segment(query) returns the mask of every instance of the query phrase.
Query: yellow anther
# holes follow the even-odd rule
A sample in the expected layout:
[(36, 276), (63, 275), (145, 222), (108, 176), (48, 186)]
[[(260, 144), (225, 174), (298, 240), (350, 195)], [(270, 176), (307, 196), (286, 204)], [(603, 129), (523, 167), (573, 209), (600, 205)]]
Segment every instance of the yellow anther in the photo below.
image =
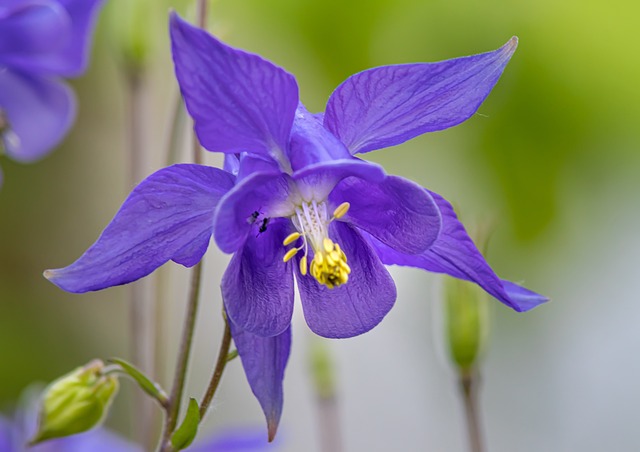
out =
[(330, 253), (334, 248), (334, 244), (332, 240), (326, 237), (323, 240), (323, 244), (324, 250), (328, 253)]
[(286, 246), (292, 243), (298, 239), (302, 235), (298, 232), (293, 232), (284, 239), (283, 244), (285, 246)]
[(334, 211), (333, 214), (333, 218), (338, 219), (344, 216), (348, 211), (350, 207), (350, 203), (348, 202), (344, 202), (338, 206)]
[(300, 268), (300, 272), (303, 276), (307, 274), (307, 257), (305, 254), (300, 260), (299, 264)]
[(299, 250), (299, 248), (292, 248), (284, 255), (283, 260), (285, 262), (289, 261), (290, 259), (294, 257)]

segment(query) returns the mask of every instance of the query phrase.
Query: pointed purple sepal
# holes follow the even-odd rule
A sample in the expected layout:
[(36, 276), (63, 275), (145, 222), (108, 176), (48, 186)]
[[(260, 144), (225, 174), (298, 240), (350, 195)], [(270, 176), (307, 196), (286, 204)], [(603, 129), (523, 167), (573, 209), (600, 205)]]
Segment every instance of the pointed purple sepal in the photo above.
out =
[(283, 384), (284, 374), (291, 348), (291, 331), (290, 327), (277, 336), (265, 338), (243, 331), (230, 321), (232, 336), (242, 363), (249, 385), (261, 406), (266, 418), (268, 430), (268, 441), (272, 442), (275, 437), (283, 408)]
[(440, 235), (432, 247), (425, 252), (415, 255), (399, 253), (369, 235), (368, 238), (383, 262), (389, 265), (399, 265), (417, 267), (429, 271), (447, 274), (451, 276), (476, 283), (491, 295), (506, 305), (519, 312), (527, 311), (547, 301), (547, 298), (511, 282), (502, 280), (495, 274), (466, 232), (465, 228), (459, 221), (450, 203), (436, 193), (430, 192), (441, 211), (443, 226)]
[(179, 164), (162, 169), (148, 177), (135, 188), (116, 215), (97, 240), (76, 262), (65, 268), (45, 271), (45, 277), (64, 290), (76, 293), (98, 290), (131, 282), (147, 275), (170, 259), (186, 266), (193, 266), (199, 261), (206, 250), (212, 234), (214, 210), (219, 200), (234, 184), (234, 177), (218, 168), (189, 164)]
[(474, 114), (497, 82), (517, 46), (517, 38), (513, 38), (502, 47), (492, 52), (438, 62), (384, 66), (363, 71), (348, 78), (335, 90), (329, 99), (324, 117), (324, 125), (348, 147), (353, 155), (400, 144), (421, 134), (445, 129), (459, 124)]
[(260, 56), (239, 50), (226, 45), (204, 31), (185, 22), (176, 13), (172, 13), (170, 21), (171, 42), (176, 75), (188, 110), (195, 122), (195, 130), (202, 145), (210, 151), (230, 153), (248, 152), (274, 156), (278, 159), (283, 158), (298, 102), (298, 86), (293, 76)]

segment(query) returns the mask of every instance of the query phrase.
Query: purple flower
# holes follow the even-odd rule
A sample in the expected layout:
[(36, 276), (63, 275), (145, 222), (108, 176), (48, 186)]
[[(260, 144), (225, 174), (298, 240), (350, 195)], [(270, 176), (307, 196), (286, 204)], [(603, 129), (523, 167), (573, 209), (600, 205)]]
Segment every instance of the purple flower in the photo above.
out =
[(396, 145), (421, 134), (454, 126), (472, 116), (496, 83), (516, 47), (515, 37), (495, 51), (441, 62), (378, 67), (351, 76), (332, 93), (324, 114), (310, 114), (300, 102), (295, 77), (256, 55), (232, 48), (172, 15), (171, 38), (177, 78), (200, 141), (210, 151), (225, 153), (225, 170), (190, 164), (175, 165), (158, 171), (137, 186), (95, 244), (71, 266), (45, 272), (45, 276), (65, 291), (82, 292), (128, 283), (146, 275), (170, 259), (190, 267), (201, 259), (212, 235), (221, 250), (234, 254), (222, 280), (222, 293), (234, 340), (249, 382), (267, 417), (270, 440), (275, 434), (283, 404), (282, 382), (291, 344), (290, 325), (293, 307), (295, 273), (306, 320), (311, 330), (324, 337), (345, 338), (364, 333), (378, 324), (396, 302), (395, 284), (383, 264), (409, 265), (474, 281), (507, 306), (525, 312), (547, 299), (496, 276), (470, 239), (447, 200), (405, 179), (386, 174), (380, 166), (358, 159), (355, 154)]
[(75, 435), (46, 441), (30, 447), (26, 447), (35, 432), (35, 411), (31, 411), (20, 416), (13, 422), (0, 416), (0, 452), (54, 452), (58, 451), (71, 452), (143, 452), (142, 448), (120, 437), (104, 428), (99, 428)]
[[(79, 76), (86, 69), (91, 34), (98, 10), (103, 0), (0, 0), (0, 154), (5, 153), (14, 160), (21, 162), (30, 162), (41, 158), (60, 142), (74, 121), (76, 108), (74, 96), (71, 89), (58, 78)], [(0, 186), (2, 182), (2, 175), (0, 171)]]

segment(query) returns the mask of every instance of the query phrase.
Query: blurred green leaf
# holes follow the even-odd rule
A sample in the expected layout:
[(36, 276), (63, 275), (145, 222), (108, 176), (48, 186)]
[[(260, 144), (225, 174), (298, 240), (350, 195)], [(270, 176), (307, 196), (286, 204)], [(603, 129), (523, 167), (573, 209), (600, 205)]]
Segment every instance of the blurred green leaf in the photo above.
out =
[(159, 384), (154, 382), (141, 371), (131, 364), (124, 360), (119, 358), (110, 358), (107, 362), (115, 363), (122, 367), (122, 370), (135, 380), (143, 391), (144, 391), (158, 401), (162, 406), (166, 406), (168, 403), (168, 397), (164, 390), (160, 386)]

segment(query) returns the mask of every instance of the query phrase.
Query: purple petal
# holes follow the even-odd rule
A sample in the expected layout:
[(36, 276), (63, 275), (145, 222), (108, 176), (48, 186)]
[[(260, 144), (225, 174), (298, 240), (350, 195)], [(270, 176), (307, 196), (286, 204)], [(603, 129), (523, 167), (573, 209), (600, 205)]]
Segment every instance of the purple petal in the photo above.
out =
[(434, 63), (430, 63), (384, 66), (367, 70), (350, 77), (335, 90), (328, 101), (323, 124), (348, 147), (352, 154), (366, 152), (399, 144), (424, 133), (440, 130), (457, 125), (472, 116), (497, 82), (517, 46), (517, 38), (513, 38), (502, 47), (491, 52)]
[(227, 313), (235, 325), (247, 332), (263, 337), (274, 336), (283, 332), (290, 324), (293, 311), (294, 297), (293, 275), (290, 261), (286, 263), (282, 260), (287, 249), (281, 244), (290, 231), (289, 221), (275, 220), (270, 223), (265, 231), (256, 236), (250, 234), (245, 243), (234, 255), (222, 279), (222, 292)]
[[(59, 0), (55, 2), (46, 2), (47, 7), (62, 10), (59, 16), (64, 18), (65, 26), (56, 26), (59, 34), (51, 38), (52, 44), (46, 45), (42, 30), (38, 32), (38, 43), (42, 48), (46, 47), (48, 52), (37, 55), (32, 52), (9, 55), (5, 62), (16, 68), (26, 71), (43, 73), (68, 77), (78, 76), (84, 72), (87, 66), (92, 34), (99, 10), (105, 0)], [(43, 4), (42, 0), (24, 3)], [(30, 32), (35, 34), (35, 29), (31, 28)], [(47, 26), (51, 27), (51, 22), (47, 22)]]
[(425, 252), (418, 255), (408, 255), (396, 251), (370, 236), (368, 238), (385, 264), (392, 264), (416, 267), (434, 272), (445, 273), (454, 277), (474, 282), (480, 286), (491, 295), (506, 305), (519, 312), (526, 311), (549, 300), (544, 297), (513, 283), (499, 279), (478, 250), (459, 221), (450, 203), (434, 192), (429, 192), (440, 208), (443, 222), (441, 234), (431, 248)]
[(350, 209), (342, 220), (366, 231), (390, 247), (403, 253), (414, 254), (426, 251), (434, 242), (440, 233), (441, 223), (440, 211), (431, 196), (420, 186), (406, 179), (395, 176), (387, 176), (384, 181), (375, 183), (361, 179), (352, 177), (344, 180), (337, 185), (329, 198), (332, 204), (337, 207), (343, 202), (350, 202)]
[(173, 57), (177, 78), (189, 112), (195, 121), (195, 130), (203, 146), (211, 151), (231, 153), (249, 152), (275, 156), (277, 160), (281, 159), (286, 148), (298, 101), (298, 89), (294, 76), (256, 55), (229, 47), (204, 31), (189, 24), (173, 12), (170, 23)]
[(25, 2), (8, 9), (0, 10), (0, 60), (4, 65), (17, 66), (11, 63), (14, 59), (18, 61), (25, 59), (40, 59), (63, 48), (71, 36), (71, 19), (66, 10), (57, 3), (53, 2), (44, 3), (40, 2)]
[(302, 276), (297, 266), (297, 280), (306, 321), (309, 327), (318, 335), (330, 338), (348, 338), (367, 332), (377, 325), (391, 309), (396, 299), (396, 289), (393, 280), (373, 250), (353, 227), (345, 223), (333, 223), (330, 228), (330, 235), (334, 242), (339, 244), (347, 257), (347, 262), (351, 269), (348, 282), (332, 290), (320, 284), (310, 275)]
[(75, 99), (71, 90), (64, 83), (44, 78), (37, 78), (6, 69), (0, 71), (0, 110), (3, 110), (9, 123), (9, 131), (4, 133), (3, 141), (8, 155), (15, 160), (22, 162), (30, 162), (41, 158), (59, 144), (68, 131), (74, 120), (76, 111)]
[(307, 166), (293, 174), (293, 178), (296, 182), (297, 188), (303, 199), (307, 201), (314, 200), (321, 200), (326, 199), (338, 183), (347, 178), (353, 177), (365, 180), (374, 183), (383, 181), (386, 176), (383, 168), (377, 164), (354, 158), (349, 159), (326, 161)]
[(93, 430), (68, 437), (50, 440), (27, 449), (31, 452), (85, 452), (89, 451), (94, 452), (142, 452), (143, 448), (122, 438), (115, 434), (103, 428)]
[(15, 447), (16, 439), (15, 437), (17, 432), (15, 426), (9, 420), (4, 418), (5, 417), (0, 416), (0, 452), (13, 452), (17, 449)]
[(289, 200), (290, 194), (296, 190), (291, 177), (286, 174), (277, 172), (278, 173), (256, 173), (247, 177), (236, 185), (220, 202), (216, 211), (214, 219), (214, 236), (217, 244), (222, 251), (228, 253), (233, 253), (241, 247), (250, 233), (257, 230), (258, 224), (265, 218), (282, 216), (283, 212), (289, 211), (293, 212), (294, 206)]
[(186, 266), (196, 265), (206, 250), (211, 237), (213, 213), (218, 201), (233, 185), (233, 177), (222, 170), (199, 165), (179, 164), (158, 171), (139, 184), (128, 197), (119, 211), (98, 239), (76, 262), (65, 268), (45, 271), (45, 276), (65, 291), (80, 293), (128, 283), (147, 275), (170, 259)]
[(242, 153), (240, 156), (237, 179), (239, 181), (257, 172), (279, 172), (280, 168), (275, 160), (261, 155), (246, 153)]
[(331, 133), (323, 127), (322, 120), (313, 115), (307, 111), (304, 105), (300, 104), (297, 109), (295, 118), (291, 132), (290, 143), (287, 151), (287, 155), (294, 171), (319, 162), (350, 158), (351, 155), (344, 145)]
[(275, 436), (281, 416), (283, 404), (283, 383), (284, 373), (290, 353), (291, 343), (291, 329), (287, 328), (283, 333), (273, 337), (262, 337), (243, 331), (237, 326), (230, 322), (232, 336), (242, 362), (247, 379), (252, 391), (258, 400), (266, 417), (268, 429), (268, 440), (272, 441)]

